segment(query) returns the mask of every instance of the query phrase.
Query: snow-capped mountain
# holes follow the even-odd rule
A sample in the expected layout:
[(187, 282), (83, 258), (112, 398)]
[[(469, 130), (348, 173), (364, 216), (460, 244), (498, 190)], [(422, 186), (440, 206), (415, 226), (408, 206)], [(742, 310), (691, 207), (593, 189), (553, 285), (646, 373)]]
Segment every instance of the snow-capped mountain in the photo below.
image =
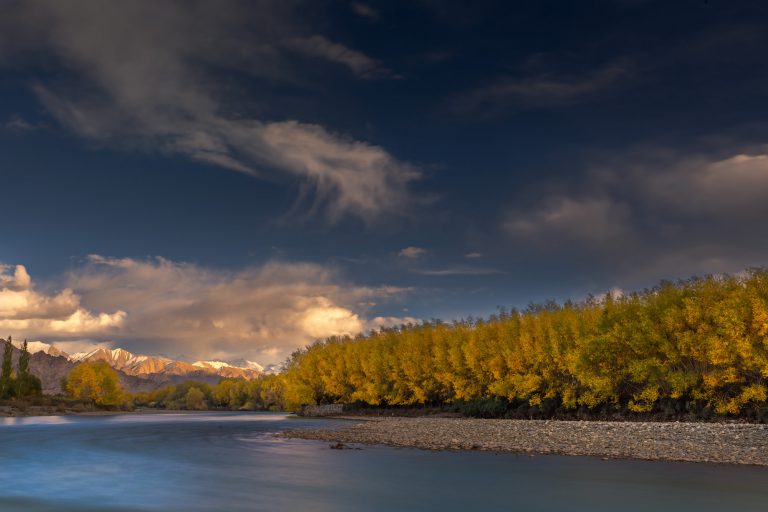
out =
[(110, 349), (99, 347), (90, 351), (77, 353), (69, 356), (70, 361), (75, 362), (96, 361), (101, 360), (105, 361), (111, 366), (129, 375), (142, 377), (147, 376), (181, 376), (198, 377), (207, 375), (212, 376), (241, 378), (252, 379), (263, 373), (263, 368), (257, 363), (248, 361), (248, 365), (241, 366), (221, 361), (197, 361), (192, 364), (160, 356), (137, 355), (120, 348)]
[(229, 363), (232, 366), (244, 369), (248, 369), (253, 370), (260, 372), (264, 372), (265, 368), (260, 364), (256, 362), (244, 359), (237, 359), (239, 360), (234, 360)]
[(193, 366), (206, 369), (212, 369), (219, 370), (223, 368), (230, 368), (234, 366), (230, 364), (222, 361), (215, 360), (217, 361), (197, 361), (192, 364)]
[(110, 366), (121, 369), (131, 360), (135, 357), (132, 353), (120, 348), (110, 349), (98, 347), (90, 351), (72, 354), (69, 358), (72, 362), (91, 361), (95, 361), (102, 360), (107, 362)]
[(258, 370), (251, 368), (238, 366), (225, 362), (217, 360), (212, 361), (197, 361), (191, 364), (195, 367), (207, 372), (213, 372), (223, 377), (233, 377), (252, 378), (262, 373), (262, 370)]
[[(189, 380), (196, 380), (214, 384), (223, 378), (237, 378), (252, 379), (264, 373), (274, 373), (271, 365), (262, 370), (262, 366), (252, 361), (242, 360), (233, 360), (229, 362), (215, 360), (190, 363), (165, 357), (134, 354), (122, 348), (111, 349), (103, 347), (97, 347), (90, 350), (69, 355), (54, 345), (38, 341), (30, 341), (26, 347), (31, 354), (30, 371), (41, 379), (44, 392), (48, 394), (61, 393), (61, 382), (77, 364), (83, 362), (103, 360), (118, 371), (118, 376), (123, 389), (133, 392), (141, 392), (150, 391), (166, 385)], [(17, 362), (24, 343), (14, 340), (13, 360)]]
[[(256, 362), (243, 359), (227, 362), (218, 360), (200, 361), (189, 363), (161, 356), (154, 356), (139, 354), (134, 354), (122, 348), (111, 349), (103, 347), (97, 347), (88, 351), (75, 353), (70, 355), (53, 345), (38, 341), (28, 342), (28, 351), (32, 354), (39, 353), (66, 358), (70, 363), (90, 362), (102, 360), (114, 368), (130, 376), (150, 378), (158, 382), (169, 379), (176, 380), (183, 378), (205, 378), (209, 380), (216, 377), (252, 379), (264, 373), (277, 373), (271, 364), (266, 368)], [(14, 340), (13, 345), (20, 349), (24, 343)]]

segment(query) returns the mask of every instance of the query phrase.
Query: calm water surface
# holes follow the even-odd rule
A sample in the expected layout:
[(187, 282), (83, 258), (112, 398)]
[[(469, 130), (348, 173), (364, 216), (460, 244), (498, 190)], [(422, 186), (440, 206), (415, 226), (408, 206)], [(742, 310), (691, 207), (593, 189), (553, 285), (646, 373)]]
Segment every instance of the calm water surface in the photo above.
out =
[(527, 511), (719, 511), (723, 510), (768, 511), (768, 470), (760, 468), (633, 461), (604, 461), (592, 458), (545, 456), (532, 457), (479, 452), (451, 453), (377, 447), (358, 450), (332, 450), (323, 442), (275, 439), (271, 434), (286, 427), (298, 428), (341, 423), (337, 421), (299, 419), (277, 414), (207, 414), (129, 415), (105, 417), (55, 417), (0, 420), (0, 511), (88, 510), (294, 511), (421, 511), (514, 510)]

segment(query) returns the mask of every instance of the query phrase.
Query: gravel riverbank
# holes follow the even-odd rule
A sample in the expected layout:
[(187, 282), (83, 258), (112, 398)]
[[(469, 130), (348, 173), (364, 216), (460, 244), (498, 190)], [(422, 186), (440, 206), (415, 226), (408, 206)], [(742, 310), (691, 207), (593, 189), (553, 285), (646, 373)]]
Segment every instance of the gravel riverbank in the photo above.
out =
[(351, 419), (349, 426), (338, 429), (299, 429), (282, 432), (282, 437), (321, 440), (335, 443), (374, 444), (435, 450), (483, 450), (501, 452), (573, 455), (636, 459), (745, 464), (768, 466), (768, 425), (732, 423), (671, 423), (571, 421), (504, 420), (420, 417), (416, 418), (396, 417)]

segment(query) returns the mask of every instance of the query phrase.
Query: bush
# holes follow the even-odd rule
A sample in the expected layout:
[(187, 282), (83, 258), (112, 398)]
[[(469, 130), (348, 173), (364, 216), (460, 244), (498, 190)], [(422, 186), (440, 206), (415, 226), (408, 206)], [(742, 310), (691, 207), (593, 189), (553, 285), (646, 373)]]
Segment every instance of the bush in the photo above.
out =
[(207, 408), (204, 401), (205, 396), (199, 388), (195, 387), (191, 387), (187, 392), (185, 400), (186, 409), (191, 410), (203, 410)]

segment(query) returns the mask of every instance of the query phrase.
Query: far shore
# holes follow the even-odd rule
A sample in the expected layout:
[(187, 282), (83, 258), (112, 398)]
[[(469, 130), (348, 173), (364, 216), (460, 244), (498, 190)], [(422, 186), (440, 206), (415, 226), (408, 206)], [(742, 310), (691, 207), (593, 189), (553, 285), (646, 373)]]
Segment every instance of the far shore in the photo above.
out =
[(613, 458), (717, 463), (768, 466), (768, 425), (742, 423), (628, 422), (535, 420), (483, 419), (432, 417), (339, 417), (350, 421), (349, 425), (338, 428), (292, 429), (279, 433), (280, 437), (302, 439), (320, 440), (333, 443), (333, 448), (343, 448), (348, 444), (383, 445), (434, 450), (476, 450), (525, 454), (551, 454)]
[(198, 411), (149, 408), (138, 408), (131, 410), (78, 410), (70, 408), (61, 409), (54, 406), (27, 406), (22, 408), (11, 406), (0, 406), (0, 419), (4, 418), (19, 417), (58, 416), (106, 416), (132, 414), (172, 414), (187, 413), (192, 414), (204, 412), (236, 412), (234, 411), (222, 411), (214, 409)]

